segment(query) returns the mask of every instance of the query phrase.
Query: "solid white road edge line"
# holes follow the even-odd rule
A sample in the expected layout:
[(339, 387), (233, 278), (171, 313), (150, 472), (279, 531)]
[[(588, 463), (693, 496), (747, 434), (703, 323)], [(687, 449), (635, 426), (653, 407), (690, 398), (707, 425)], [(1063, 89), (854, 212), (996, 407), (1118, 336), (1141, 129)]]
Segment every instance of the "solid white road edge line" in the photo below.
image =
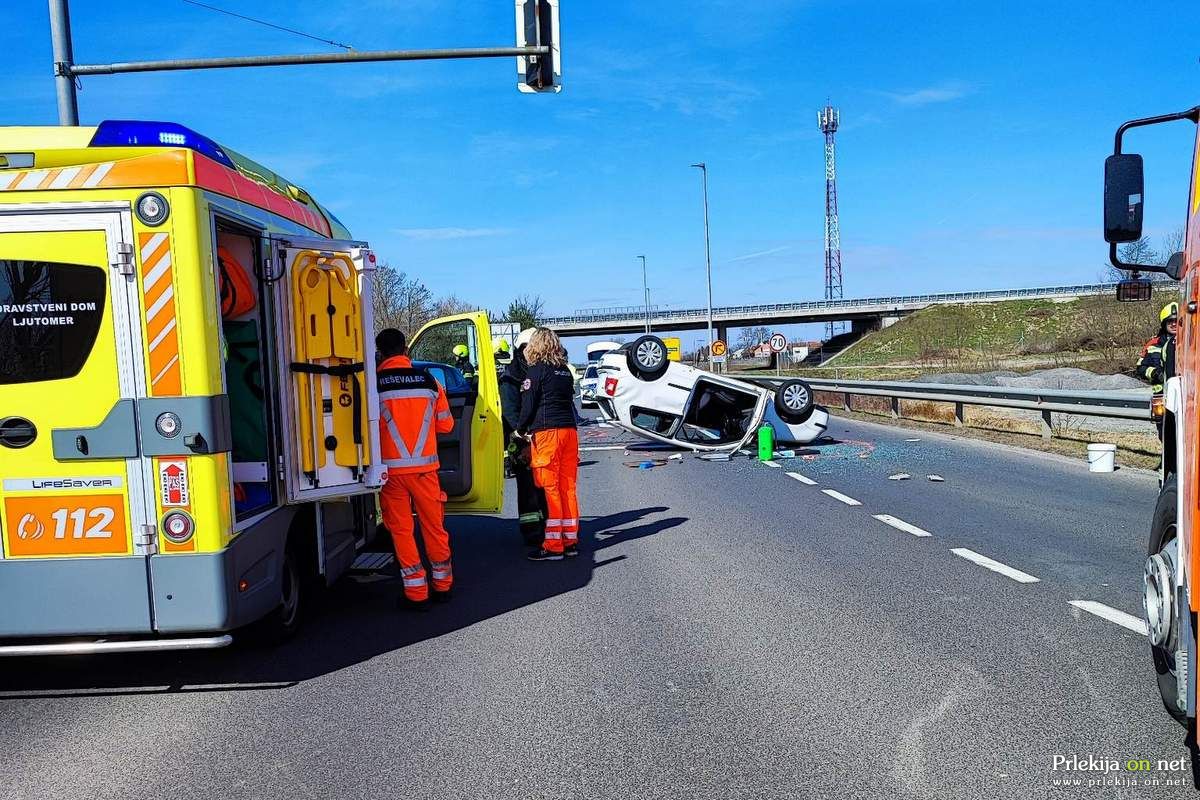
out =
[(892, 527), (919, 537), (929, 537), (933, 535), (927, 531), (888, 514), (877, 514), (874, 518)]
[(977, 553), (966, 548), (952, 548), (951, 552), (963, 558), (1021, 583), (1029, 583), (1040, 582), (1038, 578)]
[(1145, 621), (1130, 614), (1095, 601), (1087, 601), (1073, 600), (1068, 603), (1074, 607), (1116, 624), (1136, 633), (1145, 636), (1149, 634)]
[(790, 477), (806, 485), (817, 485), (817, 482), (797, 472), (787, 472), (786, 474)]
[(858, 500), (836, 491), (832, 489), (823, 489), (822, 492), (827, 495), (847, 505), (854, 506), (862, 505)]
[(580, 452), (619, 450), (623, 450), (628, 449), (628, 445), (610, 445), (606, 446), (583, 446), (579, 447)]

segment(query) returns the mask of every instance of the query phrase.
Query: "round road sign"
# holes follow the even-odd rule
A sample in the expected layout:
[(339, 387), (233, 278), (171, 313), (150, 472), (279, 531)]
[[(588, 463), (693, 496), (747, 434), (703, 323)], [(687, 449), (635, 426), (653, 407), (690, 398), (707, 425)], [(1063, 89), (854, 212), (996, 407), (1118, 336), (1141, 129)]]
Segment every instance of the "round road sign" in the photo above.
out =
[(712, 355), (717, 356), (724, 356), (727, 351), (727, 344), (722, 340), (717, 339), (713, 341), (711, 347)]
[(770, 339), (770, 346), (773, 352), (777, 353), (781, 352), (786, 348), (787, 342), (786, 337), (780, 333), (774, 333)]

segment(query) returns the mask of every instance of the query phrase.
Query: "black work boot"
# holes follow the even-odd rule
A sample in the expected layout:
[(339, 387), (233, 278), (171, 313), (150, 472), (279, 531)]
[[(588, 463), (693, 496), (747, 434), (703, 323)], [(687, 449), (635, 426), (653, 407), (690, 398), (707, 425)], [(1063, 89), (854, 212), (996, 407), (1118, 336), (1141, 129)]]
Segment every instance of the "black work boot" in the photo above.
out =
[(419, 613), (424, 613), (430, 611), (430, 603), (428, 600), (422, 601), (416, 601), (409, 598), (402, 592), (397, 599), (396, 607), (401, 610)]
[(543, 547), (530, 552), (526, 557), (532, 561), (561, 561), (564, 557), (563, 553), (550, 552)]

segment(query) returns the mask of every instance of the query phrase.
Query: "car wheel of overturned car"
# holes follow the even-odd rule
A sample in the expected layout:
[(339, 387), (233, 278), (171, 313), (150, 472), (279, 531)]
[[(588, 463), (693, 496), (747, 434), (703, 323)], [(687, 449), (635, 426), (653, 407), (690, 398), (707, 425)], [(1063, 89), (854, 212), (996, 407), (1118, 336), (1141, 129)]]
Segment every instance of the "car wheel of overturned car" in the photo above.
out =
[(658, 337), (651, 335), (644, 335), (635, 340), (627, 354), (627, 361), (630, 371), (641, 380), (652, 381), (657, 379), (665, 373), (669, 364), (668, 353), (665, 343)]
[(776, 411), (784, 421), (793, 424), (799, 424), (808, 419), (814, 407), (813, 395), (809, 385), (802, 381), (793, 379), (786, 381), (776, 390), (774, 401)]

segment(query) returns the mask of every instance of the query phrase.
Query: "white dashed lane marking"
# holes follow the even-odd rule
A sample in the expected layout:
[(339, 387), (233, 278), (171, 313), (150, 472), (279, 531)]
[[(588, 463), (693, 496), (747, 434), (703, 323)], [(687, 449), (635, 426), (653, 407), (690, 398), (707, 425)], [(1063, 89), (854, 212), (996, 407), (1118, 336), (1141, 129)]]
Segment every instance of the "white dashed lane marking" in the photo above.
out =
[(772, 460), (765, 460), (760, 463), (762, 463), (768, 466), (776, 468), (780, 468), (782, 466)]
[(806, 485), (816, 485), (817, 482), (799, 473), (793, 472), (787, 472), (786, 474), (790, 477)]
[(950, 551), (963, 558), (1021, 583), (1030, 583), (1039, 582), (1038, 578), (965, 548), (952, 548)]
[(876, 514), (874, 518), (894, 528), (919, 537), (928, 537), (933, 535), (930, 532), (890, 515), (884, 514)]
[(1071, 606), (1111, 622), (1143, 636), (1148, 635), (1148, 630), (1144, 620), (1127, 613), (1095, 601), (1088, 601), (1075, 600), (1069, 601)]
[(836, 491), (832, 489), (825, 489), (821, 491), (830, 497), (850, 506), (858, 506), (862, 505), (858, 500)]

